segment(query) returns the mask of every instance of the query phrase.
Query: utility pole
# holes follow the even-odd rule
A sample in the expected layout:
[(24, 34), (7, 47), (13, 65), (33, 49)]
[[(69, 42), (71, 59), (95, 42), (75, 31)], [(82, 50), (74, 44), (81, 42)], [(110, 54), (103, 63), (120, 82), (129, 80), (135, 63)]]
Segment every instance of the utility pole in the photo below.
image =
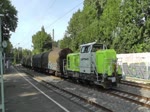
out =
[(4, 88), (3, 75), (3, 65), (2, 61), (3, 57), (2, 54), (3, 50), (2, 41), (2, 29), (1, 25), (2, 27), (1, 17), (5, 16), (2, 14), (0, 14), (0, 77), (1, 91), (1, 100), (0, 109), (2, 109), (2, 112), (5, 112), (4, 99)]
[(21, 43), (18, 43), (18, 47), (17, 52), (18, 56), (17, 57), (17, 65), (19, 62), (19, 44)]
[(54, 28), (52, 31), (52, 50), (54, 47)]
[(52, 38), (54, 42), (54, 28), (52, 31)]

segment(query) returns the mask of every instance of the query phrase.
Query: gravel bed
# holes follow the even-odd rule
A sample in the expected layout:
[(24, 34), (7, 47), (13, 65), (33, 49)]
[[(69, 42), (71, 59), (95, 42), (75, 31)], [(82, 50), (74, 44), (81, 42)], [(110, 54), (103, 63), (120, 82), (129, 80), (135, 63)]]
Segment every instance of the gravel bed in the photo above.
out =
[[(98, 103), (101, 105), (106, 107), (114, 111), (115, 112), (137, 112), (141, 112), (141, 110), (141, 109), (140, 110), (140, 111), (138, 109), (142, 106), (136, 104), (117, 97), (113, 96), (110, 95), (96, 90), (86, 87), (76, 84), (68, 82), (69, 81), (64, 81), (52, 82), (54, 81), (50, 82), (58, 86), (59, 87), (60, 87), (73, 93), (81, 96), (88, 99)], [(144, 110), (143, 112), (149, 112), (150, 110), (148, 108), (142, 107), (143, 110)]]
[(150, 90), (148, 90), (136, 87), (126, 85), (122, 84), (119, 84), (118, 89), (128, 92), (138, 95), (144, 96), (150, 98)]

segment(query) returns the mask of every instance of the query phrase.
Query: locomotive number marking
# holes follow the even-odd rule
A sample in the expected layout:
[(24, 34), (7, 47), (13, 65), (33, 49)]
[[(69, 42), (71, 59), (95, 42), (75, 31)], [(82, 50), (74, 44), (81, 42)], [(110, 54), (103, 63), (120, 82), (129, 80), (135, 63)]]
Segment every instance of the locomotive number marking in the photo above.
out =
[(89, 58), (81, 58), (82, 62), (84, 60), (89, 60)]

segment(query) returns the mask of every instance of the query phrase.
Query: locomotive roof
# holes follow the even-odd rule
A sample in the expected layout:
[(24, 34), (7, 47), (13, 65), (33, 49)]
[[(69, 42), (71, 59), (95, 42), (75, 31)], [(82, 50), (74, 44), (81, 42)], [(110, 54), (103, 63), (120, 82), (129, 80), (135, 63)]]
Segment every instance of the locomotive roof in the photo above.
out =
[[(95, 42), (93, 42), (89, 43), (80, 45), (81, 47), (86, 46), (97, 44), (99, 45), (99, 44)], [(103, 45), (102, 43), (101, 45)]]
[(77, 52), (79, 53), (71, 53), (67, 55), (79, 55), (81, 53)]

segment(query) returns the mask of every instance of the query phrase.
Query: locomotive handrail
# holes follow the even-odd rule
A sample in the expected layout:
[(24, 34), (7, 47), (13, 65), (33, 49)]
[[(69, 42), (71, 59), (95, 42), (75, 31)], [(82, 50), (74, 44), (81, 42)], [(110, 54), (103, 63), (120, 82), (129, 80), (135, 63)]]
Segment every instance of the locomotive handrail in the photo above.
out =
[[(110, 68), (112, 71), (113, 63), (115, 64), (116, 63), (116, 59), (104, 58), (104, 60), (112, 60), (110, 61), (112, 62), (107, 62), (105, 61), (104, 64), (109, 63), (112, 63), (110, 64), (109, 64), (111, 68)], [(103, 70), (104, 74), (103, 72), (103, 78), (106, 77), (104, 76), (106, 71), (105, 72), (105, 67)], [(102, 65), (104, 66), (106, 65)]]
[(63, 59), (63, 72), (66, 73), (67, 73), (66, 71), (66, 67), (65, 69), (66, 65), (65, 67), (66, 63), (66, 59)]
[(92, 63), (93, 61), (92, 65), (96, 75), (97, 81), (101, 81), (97, 78), (99, 77), (98, 74), (96, 66), (96, 63), (94, 59), (92, 57)]

